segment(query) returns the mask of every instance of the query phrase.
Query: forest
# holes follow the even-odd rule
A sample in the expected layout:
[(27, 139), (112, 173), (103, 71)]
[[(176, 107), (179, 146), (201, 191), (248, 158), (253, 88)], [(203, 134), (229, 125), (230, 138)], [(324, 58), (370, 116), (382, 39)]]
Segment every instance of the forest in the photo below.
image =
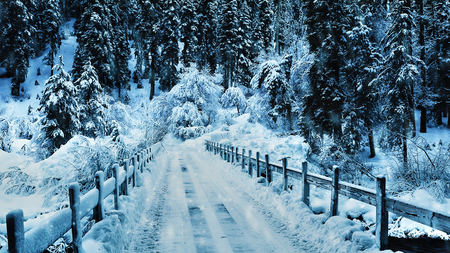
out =
[[(363, 163), (377, 156), (377, 149), (394, 155), (399, 163), (399, 176), (416, 187), (438, 180), (449, 180), (449, 143), (430, 143), (419, 136), (430, 128), (443, 129), (450, 126), (449, 107), (450, 89), (450, 3), (446, 0), (397, 0), (389, 1), (357, 0), (304, 0), (117, 0), (3, 0), (0, 4), (0, 76), (13, 101), (27, 99), (26, 81), (31, 72), (39, 74), (41, 68), (31, 69), (30, 59), (43, 58), (42, 63), (50, 68), (51, 72), (39, 97), (39, 108), (28, 108), (28, 117), (19, 127), (34, 124), (35, 128), (11, 131), (12, 123), (1, 117), (0, 148), (9, 153), (12, 138), (30, 139), (39, 160), (49, 157), (76, 135), (92, 138), (111, 137), (115, 142), (125, 144), (119, 133), (125, 123), (110, 116), (117, 113), (117, 105), (135, 104), (130, 95), (133, 89), (149, 88), (144, 121), (145, 141), (155, 143), (170, 133), (184, 140), (200, 136), (212, 130), (214, 123), (230, 125), (236, 115), (249, 114), (248, 121), (259, 123), (283, 136), (300, 135), (310, 147), (309, 158), (326, 167), (338, 161), (351, 179), (361, 174), (372, 175), (371, 168)], [(63, 58), (59, 48), (71, 35), (76, 37), (74, 54)], [(73, 62), (70, 72), (63, 69), (65, 60)], [(73, 31), (64, 25), (74, 20)], [(219, 108), (228, 109), (227, 113), (219, 113)], [(444, 183), (447, 194), (450, 187)]]

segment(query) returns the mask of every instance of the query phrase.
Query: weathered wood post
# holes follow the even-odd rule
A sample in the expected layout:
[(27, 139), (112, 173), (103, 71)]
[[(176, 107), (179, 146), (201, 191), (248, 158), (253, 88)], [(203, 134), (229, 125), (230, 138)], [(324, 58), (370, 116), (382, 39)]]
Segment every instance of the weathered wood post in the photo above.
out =
[(104, 172), (100, 171), (97, 171), (95, 175), (95, 184), (97, 189), (99, 193), (98, 200), (96, 207), (93, 210), (93, 214), (96, 222), (103, 220), (104, 216), (103, 200), (104, 176)]
[(83, 252), (82, 249), (82, 233), (81, 222), (80, 197), (80, 188), (78, 184), (79, 183), (74, 183), (69, 186), (69, 197), (70, 207), (72, 211), (72, 243), (73, 251), (74, 253), (78, 253)]
[(230, 162), (231, 156), (230, 152), (231, 148), (230, 145), (227, 145), (227, 162)]
[(266, 186), (269, 186), (272, 180), (272, 173), (270, 169), (269, 159), (269, 155), (267, 154), (265, 155), (266, 169)]
[(114, 206), (115, 210), (118, 210), (119, 208), (119, 202), (118, 204), (119, 198), (119, 166), (118, 164), (114, 164), (113, 167), (113, 176), (115, 179), (114, 197)]
[(221, 143), (219, 147), (220, 157), (223, 158), (222, 145)]
[(24, 221), (24, 217), (22, 209), (15, 209), (17, 210), (10, 211), (6, 216), (7, 235), (8, 239), (8, 252), (13, 253), (19, 253), (24, 252), (25, 248), (24, 244), (25, 242)]
[(140, 154), (140, 160), (139, 158), (140, 164), (140, 170), (142, 174), (144, 170), (144, 161), (142, 151)]
[(386, 209), (386, 181), (385, 177), (378, 177), (376, 187), (376, 242), (380, 250), (384, 250), (387, 249), (388, 243), (388, 213)]
[(236, 152), (236, 162), (239, 162), (239, 156), (238, 152), (238, 148), (237, 146), (235, 150)]
[(244, 170), (245, 170), (245, 149), (242, 149), (242, 154), (241, 169)]
[(133, 169), (132, 184), (133, 187), (136, 187), (136, 179), (137, 163), (137, 157), (135, 154), (132, 158)]
[(283, 176), (282, 182), (283, 184), (283, 190), (286, 191), (288, 190), (288, 184), (287, 167), (287, 159), (286, 157), (282, 159)]
[(231, 153), (232, 155), (231, 159), (231, 163), (234, 163), (235, 159), (235, 149), (233, 145), (231, 148), (232, 149)]
[(260, 177), (261, 176), (260, 171), (260, 162), (259, 160), (260, 156), (260, 152), (258, 152), (260, 151), (256, 152), (256, 171), (257, 177)]
[(302, 163), (302, 181), (303, 191), (302, 193), (303, 197), (302, 201), (308, 206), (310, 205), (310, 188), (309, 183), (307, 180), (308, 169), (308, 165), (306, 161)]
[(124, 194), (127, 196), (129, 196), (128, 179), (129, 164), (129, 160), (127, 159), (125, 159), (124, 162), (125, 178), (125, 180), (123, 184), (124, 186)]
[(331, 216), (335, 216), (338, 215), (338, 210), (339, 184), (339, 167), (335, 165), (334, 167), (333, 165), (333, 177), (332, 184), (331, 201), (331, 206), (330, 204), (331, 213), (330, 211)]
[(252, 176), (253, 178), (253, 171), (251, 158), (252, 152), (253, 151), (249, 150), (248, 159), (248, 172), (251, 178)]
[(213, 144), (213, 150), (215, 156), (217, 153), (216, 143), (214, 141)]

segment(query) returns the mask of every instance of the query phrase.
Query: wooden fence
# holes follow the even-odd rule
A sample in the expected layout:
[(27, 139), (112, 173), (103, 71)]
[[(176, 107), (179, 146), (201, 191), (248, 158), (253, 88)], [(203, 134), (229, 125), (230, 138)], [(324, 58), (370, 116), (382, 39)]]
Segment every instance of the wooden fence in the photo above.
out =
[(39, 226), (33, 228), (25, 233), (24, 230), (24, 218), (22, 209), (14, 210), (8, 213), (6, 217), (8, 244), (7, 248), (0, 249), (0, 253), (41, 253), (54, 243), (71, 229), (73, 242), (71, 244), (74, 253), (82, 252), (82, 225), (80, 220), (92, 211), (96, 223), (105, 218), (104, 209), (104, 199), (108, 196), (114, 194), (114, 206), (115, 210), (119, 210), (119, 194), (129, 195), (129, 185), (135, 188), (138, 170), (142, 173), (147, 164), (153, 159), (154, 154), (150, 147), (137, 153), (130, 159), (125, 159), (123, 167), (121, 167), (117, 164), (113, 165), (113, 177), (104, 182), (104, 172), (100, 171), (95, 174), (95, 181), (96, 187), (81, 197), (79, 183), (74, 183), (69, 186), (69, 198), (70, 208), (66, 208), (57, 212), (43, 223)]
[(250, 149), (247, 156), (244, 148), (239, 155), (239, 148), (228, 145), (224, 145), (209, 141), (206, 141), (206, 150), (218, 154), (224, 159), (231, 163), (241, 161), (242, 169), (247, 169), (249, 175), (253, 176), (253, 170), (256, 169), (256, 176), (260, 177), (262, 170), (264, 170), (266, 179), (266, 185), (269, 185), (272, 180), (272, 173), (275, 172), (282, 174), (283, 190), (287, 190), (289, 177), (297, 179), (302, 182), (303, 192), (303, 201), (306, 205), (310, 206), (310, 183), (319, 187), (331, 190), (331, 195), (330, 214), (334, 216), (338, 214), (338, 199), (339, 194), (372, 205), (376, 206), (376, 242), (381, 250), (387, 249), (388, 241), (388, 211), (404, 217), (450, 234), (450, 216), (434, 210), (409, 204), (402, 200), (395, 198), (386, 195), (386, 179), (383, 177), (378, 177), (376, 183), (376, 190), (370, 189), (345, 182), (339, 181), (339, 169), (336, 165), (333, 169), (334, 174), (332, 178), (308, 172), (308, 166), (307, 162), (302, 162), (302, 170), (299, 170), (287, 167), (287, 158), (282, 158), (282, 165), (278, 165), (269, 163), (269, 155), (265, 155), (264, 160), (260, 160), (260, 153), (256, 151), (256, 157), (252, 157), (252, 152)]

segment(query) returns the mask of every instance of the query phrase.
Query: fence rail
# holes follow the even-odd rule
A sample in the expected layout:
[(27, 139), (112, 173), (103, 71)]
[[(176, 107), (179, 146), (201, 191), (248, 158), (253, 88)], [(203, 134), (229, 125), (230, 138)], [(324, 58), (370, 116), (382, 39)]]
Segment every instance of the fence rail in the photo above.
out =
[(136, 179), (138, 170), (142, 173), (147, 164), (154, 158), (154, 153), (158, 151), (158, 147), (153, 153), (151, 148), (147, 148), (135, 154), (131, 159), (125, 159), (122, 168), (117, 164), (113, 164), (113, 177), (104, 182), (104, 173), (100, 171), (95, 174), (95, 181), (96, 187), (81, 197), (79, 183), (74, 183), (69, 186), (69, 198), (70, 208), (66, 208), (59, 211), (49, 218), (41, 225), (33, 228), (25, 233), (24, 230), (24, 218), (22, 209), (13, 210), (7, 214), (6, 219), (8, 243), (7, 248), (0, 249), (0, 253), (41, 253), (70, 230), (72, 230), (72, 241), (71, 245), (74, 253), (82, 252), (82, 238), (81, 219), (93, 211), (93, 217), (96, 223), (104, 219), (104, 199), (113, 193), (114, 197), (114, 209), (119, 210), (119, 194), (129, 195), (129, 183), (132, 187), (136, 187)]
[(376, 206), (376, 242), (381, 251), (387, 248), (388, 238), (388, 211), (404, 217), (450, 234), (450, 215), (439, 212), (434, 210), (413, 205), (402, 200), (386, 195), (386, 181), (384, 177), (378, 177), (376, 190), (371, 189), (344, 182), (339, 182), (339, 169), (336, 165), (333, 169), (334, 174), (332, 178), (308, 172), (308, 163), (303, 161), (302, 170), (295, 169), (287, 167), (287, 158), (282, 158), (282, 165), (269, 163), (269, 155), (265, 155), (265, 160), (260, 160), (260, 153), (256, 151), (256, 157), (252, 157), (252, 152), (250, 149), (246, 157), (244, 148), (239, 155), (239, 148), (233, 146), (220, 144), (206, 140), (206, 150), (218, 154), (225, 160), (235, 162), (241, 161), (242, 169), (247, 169), (248, 174), (252, 176), (255, 169), (257, 178), (264, 174), (268, 186), (272, 180), (272, 173), (276, 172), (283, 175), (283, 189), (287, 191), (288, 181), (289, 177), (297, 179), (302, 182), (303, 193), (303, 201), (306, 205), (310, 206), (310, 183), (318, 187), (327, 189), (332, 191), (330, 207), (330, 215), (338, 215), (338, 198), (339, 194), (371, 205)]

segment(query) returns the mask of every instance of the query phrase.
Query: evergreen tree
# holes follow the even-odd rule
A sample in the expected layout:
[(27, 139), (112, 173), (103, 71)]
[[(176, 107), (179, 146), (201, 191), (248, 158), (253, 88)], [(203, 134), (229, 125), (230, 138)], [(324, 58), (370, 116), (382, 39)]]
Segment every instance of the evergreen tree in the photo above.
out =
[(134, 37), (135, 41), (134, 46), (137, 60), (135, 74), (139, 78), (150, 78), (150, 100), (153, 99), (155, 92), (155, 83), (158, 63), (160, 56), (159, 57), (158, 47), (160, 43), (160, 12), (156, 5), (157, 4), (147, 0), (143, 0), (138, 2), (138, 15), (136, 19), (136, 24), (134, 30)]
[(105, 121), (104, 123), (106, 103), (103, 100), (103, 89), (100, 84), (98, 78), (96, 71), (89, 61), (83, 68), (83, 72), (78, 80), (76, 80), (74, 84), (78, 91), (79, 106), (80, 112), (79, 117), (81, 125), (80, 131), (86, 136), (94, 138), (105, 133)]
[(216, 15), (217, 7), (217, 1), (209, 0), (198, 0), (198, 9), (197, 13), (198, 27), (196, 35), (197, 39), (196, 54), (196, 58), (197, 67), (201, 70), (205, 69), (209, 69), (210, 73), (215, 73), (217, 65), (217, 35), (216, 31), (217, 25), (217, 19)]
[(198, 24), (195, 3), (191, 0), (185, 0), (181, 8), (180, 25), (180, 31), (181, 37), (180, 39), (183, 44), (183, 47), (181, 59), (183, 63), (186, 67), (189, 67), (190, 63), (194, 61), (194, 56), (195, 46), (197, 42), (196, 36)]
[(252, 56), (251, 36), (252, 32), (250, 22), (250, 9), (248, 5), (246, 0), (245, 0), (240, 3), (239, 10), (239, 20), (236, 41), (237, 48), (236, 51), (236, 67), (235, 82), (239, 85), (241, 85), (249, 87), (250, 85), (251, 76)]
[(412, 36), (413, 16), (410, 3), (410, 0), (396, 0), (394, 4), (393, 10), (391, 14), (392, 24), (388, 31), (384, 40), (388, 53), (377, 81), (384, 86), (384, 93), (386, 100), (384, 103), (384, 108), (387, 133), (386, 146), (390, 148), (401, 148), (403, 157), (403, 162), (407, 165), (407, 137), (411, 135), (413, 131), (414, 97), (413, 92), (414, 88), (413, 86), (417, 79), (419, 73), (416, 67), (418, 63), (416, 59), (412, 56)]
[(53, 67), (55, 64), (55, 58), (58, 52), (58, 50), (61, 44), (61, 36), (59, 31), (61, 24), (61, 18), (60, 7), (57, 0), (38, 0), (38, 5), (42, 6), (43, 10), (38, 17), (42, 26), (36, 29), (38, 34), (38, 41), (43, 44), (44, 47), (48, 45), (50, 46), (50, 49), (43, 62), (51, 67), (51, 75), (53, 75)]
[(167, 0), (164, 6), (163, 17), (161, 28), (161, 56), (162, 60), (161, 69), (161, 77), (160, 81), (161, 87), (163, 91), (170, 91), (176, 84), (178, 80), (178, 73), (177, 66), (179, 62), (179, 58), (178, 55), (179, 51), (178, 40), (178, 28), (179, 22), (176, 11), (177, 6), (175, 0)]
[(224, 71), (223, 80), (223, 85), (225, 89), (232, 86), (233, 81), (236, 68), (237, 50), (237, 42), (238, 28), (239, 26), (237, 18), (237, 0), (227, 0), (222, 2), (221, 10), (219, 19), (220, 21), (218, 29), (218, 43), (220, 55), (220, 62), (223, 67)]
[(80, 20), (75, 25), (75, 33), (76, 31), (78, 45), (75, 53), (72, 73), (75, 80), (79, 79), (83, 70), (83, 66), (85, 66), (89, 60), (97, 71), (100, 83), (105, 87), (112, 88), (114, 83), (114, 76), (112, 72), (113, 56), (112, 52), (114, 47), (113, 42), (113, 27), (110, 18), (110, 11), (107, 5), (97, 0), (89, 0), (83, 12)]
[(0, 65), (6, 69), (8, 77), (13, 77), (12, 81), (11, 92), (11, 96), (19, 96), (20, 90), (20, 84), (24, 82), (28, 72), (29, 58), (32, 53), (30, 42), (32, 32), (32, 28), (30, 24), (32, 17), (26, 5), (20, 0), (5, 0), (0, 3)]
[(270, 3), (269, 0), (260, 0), (259, 6), (260, 6), (259, 22), (259, 26), (256, 32), (258, 35), (259, 43), (260, 43), (263, 50), (267, 50), (270, 48), (272, 35), (271, 37), (272, 32), (271, 25), (272, 25), (273, 13), (270, 7)]
[(68, 73), (64, 71), (63, 66), (62, 57), (60, 57), (60, 65), (56, 65), (55, 68), (58, 72), (57, 74), (50, 77), (46, 83), (46, 89), (42, 92), (39, 110), (44, 113), (45, 117), (41, 121), (43, 133), (42, 137), (42, 147), (47, 148), (51, 155), (62, 145), (66, 144), (77, 132), (80, 126), (79, 119), (79, 110), (75, 95), (78, 91), (71, 81), (71, 77)]

